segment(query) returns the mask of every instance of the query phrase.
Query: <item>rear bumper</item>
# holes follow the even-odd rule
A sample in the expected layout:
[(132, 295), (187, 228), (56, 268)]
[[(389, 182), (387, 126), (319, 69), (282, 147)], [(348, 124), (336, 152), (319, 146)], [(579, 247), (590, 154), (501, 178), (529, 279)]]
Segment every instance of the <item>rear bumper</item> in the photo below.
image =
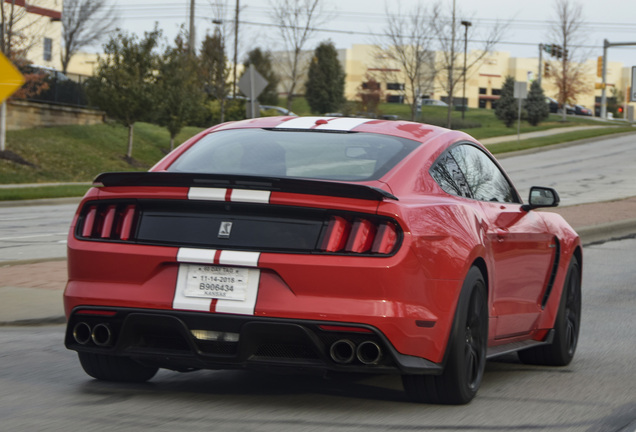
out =
[(440, 374), (443, 366), (421, 358), (400, 354), (380, 331), (370, 325), (320, 321), (256, 317), (237, 315), (143, 309), (79, 307), (71, 312), (65, 336), (65, 346), (71, 350), (129, 357), (144, 363), (175, 370), (202, 369), (271, 369), (289, 372), (317, 370), (326, 371), (377, 373)]

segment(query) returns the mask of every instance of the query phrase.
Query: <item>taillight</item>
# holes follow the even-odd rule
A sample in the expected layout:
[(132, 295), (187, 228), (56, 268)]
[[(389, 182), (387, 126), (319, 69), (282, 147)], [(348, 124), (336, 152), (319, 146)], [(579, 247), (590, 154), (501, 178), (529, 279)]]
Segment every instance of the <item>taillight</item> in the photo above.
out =
[(336, 216), (331, 218), (322, 245), (322, 250), (328, 252), (336, 252), (342, 250), (346, 245), (349, 234), (351, 228), (351, 224), (343, 218), (338, 216)]
[(119, 240), (126, 241), (132, 239), (135, 218), (137, 214), (137, 206), (129, 204), (101, 204), (97, 205), (90, 205), (85, 209), (83, 218), (80, 221), (80, 226), (77, 232), (84, 238), (115, 240)]
[(382, 254), (387, 255), (393, 252), (399, 240), (398, 229), (395, 223), (387, 221), (376, 222), (365, 218), (359, 217), (349, 221), (343, 217), (339, 216), (334, 216), (330, 218), (321, 246), (321, 251), (334, 253), (377, 254)]
[(366, 252), (370, 250), (375, 236), (376, 228), (374, 224), (368, 220), (364, 219), (356, 219), (353, 224), (352, 230), (345, 249), (347, 252), (362, 253)]
[(387, 222), (379, 225), (371, 251), (374, 253), (387, 254), (391, 253), (398, 241), (398, 236), (396, 228), (393, 223)]

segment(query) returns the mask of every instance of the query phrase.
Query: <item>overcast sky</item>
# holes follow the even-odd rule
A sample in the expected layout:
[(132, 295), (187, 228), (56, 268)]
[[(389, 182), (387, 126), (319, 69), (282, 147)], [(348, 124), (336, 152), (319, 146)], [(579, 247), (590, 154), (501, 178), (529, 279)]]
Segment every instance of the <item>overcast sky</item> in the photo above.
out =
[[(547, 43), (551, 21), (555, 21), (554, 0), (457, 0), (458, 19), (471, 20), (476, 39), (480, 30), (484, 31), (497, 20), (509, 23), (507, 31), (495, 50), (510, 52), (513, 57), (538, 57), (538, 43)], [(325, 31), (316, 32), (308, 45), (312, 50), (319, 41), (331, 39), (338, 48), (347, 48), (356, 43), (364, 44), (373, 42), (374, 38), (371, 34), (381, 34), (385, 24), (385, 0), (322, 0), (324, 10), (331, 15), (331, 19), (319, 27)], [(580, 42), (593, 58), (602, 54), (603, 38), (612, 42), (636, 42), (636, 0), (580, 0), (586, 25)], [(174, 38), (180, 25), (188, 23), (190, 0), (112, 0), (120, 17), (119, 26), (127, 31), (141, 33), (152, 28), (157, 21), (167, 38)], [(240, 27), (240, 54), (244, 53), (257, 46), (266, 49), (274, 50), (282, 48), (277, 44), (277, 28), (258, 24), (271, 24), (269, 13), (270, 0), (240, 0), (241, 10), (240, 20), (246, 23)], [(224, 2), (227, 6), (225, 19), (233, 19), (235, 0), (195, 0), (197, 46), (207, 32), (212, 32), (214, 12), (213, 4)], [(636, 46), (627, 48), (610, 48), (609, 61), (622, 61), (625, 66), (636, 66)], [(401, 10), (406, 13), (417, 0), (401, 0)], [(430, 5), (434, 1), (424, 0), (423, 5)], [(450, 7), (453, 0), (445, 0)], [(392, 0), (390, 4), (395, 5), (398, 1)]]

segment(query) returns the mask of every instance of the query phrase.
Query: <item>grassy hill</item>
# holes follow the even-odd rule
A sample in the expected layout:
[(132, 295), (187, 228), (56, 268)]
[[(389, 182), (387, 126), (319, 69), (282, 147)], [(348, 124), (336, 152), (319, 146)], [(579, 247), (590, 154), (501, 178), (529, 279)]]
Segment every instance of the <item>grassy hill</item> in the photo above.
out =
[[(16, 154), (31, 165), (25, 165), (0, 158), (0, 184), (56, 182), (88, 182), (101, 172), (116, 171), (147, 170), (169, 152), (169, 135), (166, 129), (151, 124), (137, 123), (134, 132), (133, 165), (125, 159), (127, 140), (127, 129), (120, 125), (64, 126), (50, 128), (32, 129), (7, 132), (6, 150)], [(184, 129), (175, 142), (181, 143), (202, 129), (189, 127)]]

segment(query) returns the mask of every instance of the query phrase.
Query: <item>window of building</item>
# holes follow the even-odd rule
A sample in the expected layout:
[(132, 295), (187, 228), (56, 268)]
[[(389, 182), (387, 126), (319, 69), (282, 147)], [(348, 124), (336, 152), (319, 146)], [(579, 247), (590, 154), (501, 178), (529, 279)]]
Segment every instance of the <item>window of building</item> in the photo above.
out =
[(482, 95), (486, 95), (487, 93), (487, 88), (481, 88), (480, 86), (479, 90), (479, 94)]
[(401, 83), (387, 83), (387, 90), (404, 90), (405, 88), (405, 84)]
[(387, 103), (403, 103), (404, 99), (404, 96), (402, 95), (387, 95)]
[(52, 49), (53, 41), (51, 38), (45, 37), (43, 41), (44, 50), (43, 51), (43, 57), (44, 61), (51, 61), (52, 59)]
[(501, 94), (501, 89), (492, 89), (492, 90), (491, 94), (493, 95), (500, 96)]
[(366, 90), (379, 90), (380, 88), (380, 83), (379, 83), (375, 81), (370, 81), (366, 82), (363, 82), (362, 84), (362, 88)]
[(479, 102), (479, 108), (487, 108), (487, 100), (483, 99), (480, 99)]

